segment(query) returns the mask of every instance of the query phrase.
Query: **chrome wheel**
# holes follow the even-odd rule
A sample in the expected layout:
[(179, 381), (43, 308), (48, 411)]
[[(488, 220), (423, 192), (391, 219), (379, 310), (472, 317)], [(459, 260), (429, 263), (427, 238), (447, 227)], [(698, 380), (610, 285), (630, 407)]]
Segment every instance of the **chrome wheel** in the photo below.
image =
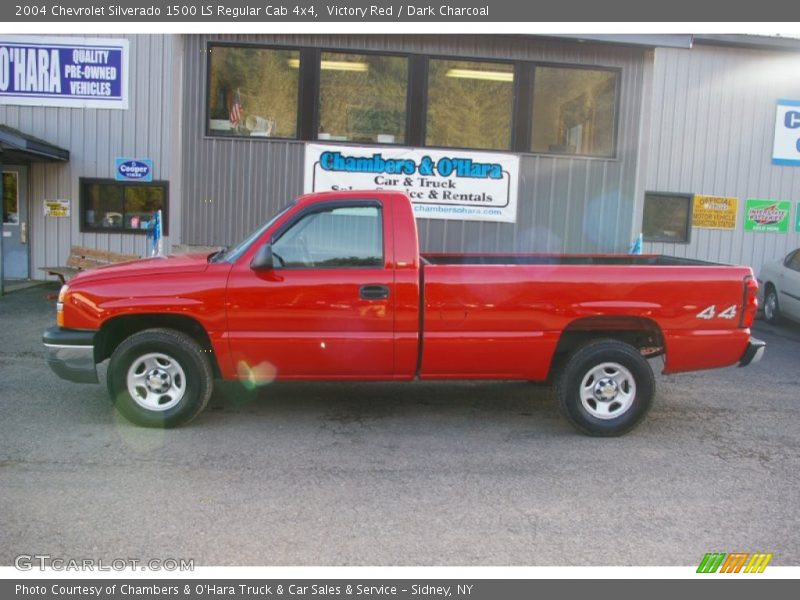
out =
[(636, 385), (634, 377), (628, 369), (620, 364), (612, 362), (606, 362), (595, 366), (588, 371), (583, 378), (580, 387), (580, 397), (583, 407), (590, 415), (599, 419), (614, 419), (626, 413), (631, 407), (636, 396)]
[(555, 391), (562, 414), (579, 430), (589, 435), (606, 437), (622, 435), (636, 426), (645, 416), (652, 404), (655, 392), (655, 382), (651, 366), (641, 353), (640, 349), (620, 340), (608, 339), (600, 339), (586, 343), (574, 351), (560, 370), (555, 382)]
[(183, 399), (186, 389), (186, 377), (183, 369), (179, 363), (169, 355), (161, 353), (148, 353), (135, 359), (128, 370), (126, 379), (128, 392), (133, 400), (141, 407), (153, 411), (165, 411), (177, 405)]
[(764, 318), (769, 322), (773, 322), (776, 320), (778, 313), (778, 300), (774, 289), (770, 288), (766, 295), (764, 305)]

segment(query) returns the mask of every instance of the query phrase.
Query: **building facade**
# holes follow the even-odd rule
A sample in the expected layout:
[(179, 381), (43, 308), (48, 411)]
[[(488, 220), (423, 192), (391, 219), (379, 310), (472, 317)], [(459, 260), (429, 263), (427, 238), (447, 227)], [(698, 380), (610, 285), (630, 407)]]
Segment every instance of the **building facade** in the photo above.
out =
[[(780, 102), (800, 101), (800, 44), (759, 38), (694, 38), (687, 36), (610, 36), (579, 39), (494, 35), (133, 35), (116, 38), (0, 38), (0, 158), (4, 173), (3, 265), (5, 279), (46, 278), (41, 267), (64, 265), (73, 245), (143, 255), (151, 253), (146, 233), (155, 210), (163, 210), (165, 247), (233, 245), (299, 193), (334, 187), (383, 187), (412, 192), (424, 251), (526, 252), (626, 252), (639, 232), (644, 236), (644, 251), (758, 266), (800, 245), (800, 165), (773, 158)], [(22, 60), (36, 60), (37, 69), (16, 73)], [(119, 82), (120, 105), (105, 107)], [(785, 223), (763, 223), (788, 208)], [(116, 39), (122, 46), (118, 64), (112, 58)], [(53, 66), (58, 59), (64, 81), (57, 81)], [(93, 92), (108, 94), (101, 100), (85, 100)]]
[[(127, 68), (126, 108), (79, 106), (92, 103), (80, 98), (31, 98), (7, 96), (0, 99), (0, 125), (17, 134), (45, 142), (68, 153), (68, 159), (57, 160), (20, 149), (9, 143), (0, 143), (0, 159), (5, 174), (3, 240), (4, 273), (7, 279), (42, 279), (47, 276), (39, 267), (65, 265), (72, 245), (143, 255), (147, 252), (146, 235), (141, 227), (123, 227), (116, 217), (125, 213), (119, 189), (129, 183), (115, 180), (116, 157), (147, 157), (153, 161), (152, 180), (167, 182), (167, 196), (160, 200), (169, 212), (171, 235), (179, 235), (181, 150), (179, 133), (182, 90), (180, 71), (183, 58), (180, 39), (176, 36), (137, 35), (103, 41), (126, 42), (119, 58), (127, 65), (116, 65), (115, 81), (123, 78), (123, 66)], [(79, 38), (56, 36), (21, 38), (5, 36), (0, 43), (0, 80), (7, 76), (9, 90), (17, 74), (11, 46), (17, 42), (29, 55), (32, 50), (58, 51), (70, 56), (84, 48), (100, 47), (95, 37)], [(11, 247), (23, 228), (23, 251)], [(61, 201), (62, 211), (48, 211), (48, 202)], [(90, 198), (107, 192), (112, 199)], [(138, 212), (140, 222), (148, 207), (143, 206)], [(3, 57), (10, 54), (13, 59), (3, 65)], [(49, 106), (58, 102), (68, 106)]]
[[(769, 48), (755, 44), (751, 46), (720, 44), (721, 40), (711, 38), (712, 43), (696, 41), (692, 49), (656, 48), (655, 53), (651, 104), (645, 191), (713, 197), (709, 200), (694, 200), (694, 222), (708, 226), (690, 227), (687, 240), (644, 243), (645, 252), (661, 253), (720, 262), (750, 265), (756, 270), (765, 262), (785, 256), (790, 250), (800, 247), (800, 163), (776, 164), (773, 155), (776, 130), (785, 128), (785, 122), (776, 123), (776, 105), (781, 100), (800, 101), (800, 54), (795, 47)], [(760, 226), (747, 219), (748, 208), (776, 204), (789, 213), (782, 224)], [(728, 205), (719, 212), (734, 217), (723, 223), (698, 205), (703, 203)], [(793, 136), (795, 154), (800, 132)]]

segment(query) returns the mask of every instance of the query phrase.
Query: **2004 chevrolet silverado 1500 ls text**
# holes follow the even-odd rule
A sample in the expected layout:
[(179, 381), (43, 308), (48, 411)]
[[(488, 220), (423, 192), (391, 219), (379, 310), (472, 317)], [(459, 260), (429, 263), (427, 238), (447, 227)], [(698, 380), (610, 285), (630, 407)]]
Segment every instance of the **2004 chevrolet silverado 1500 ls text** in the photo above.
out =
[(748, 364), (760, 358), (765, 344), (749, 336), (757, 305), (757, 283), (750, 269), (659, 256), (601, 255), (530, 255), (420, 254), (413, 209), (406, 195), (383, 191), (322, 192), (299, 198), (235, 248), (211, 254), (158, 257), (94, 269), (77, 275), (60, 291), (56, 326), (44, 333), (47, 362), (60, 377), (76, 382), (98, 382), (96, 364), (110, 358), (107, 380), (112, 402), (124, 416), (138, 425), (172, 427), (188, 422), (207, 406), (215, 377), (249, 382), (308, 379), (358, 380), (473, 379), (553, 381), (561, 411), (580, 430), (591, 435), (620, 435), (635, 426), (649, 409), (656, 389), (648, 358), (663, 355), (666, 373)]

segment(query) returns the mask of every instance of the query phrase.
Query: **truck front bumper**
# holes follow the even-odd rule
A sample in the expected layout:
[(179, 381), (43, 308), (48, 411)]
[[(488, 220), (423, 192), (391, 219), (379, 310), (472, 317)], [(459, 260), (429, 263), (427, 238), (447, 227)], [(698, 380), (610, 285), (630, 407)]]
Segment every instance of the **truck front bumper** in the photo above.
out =
[(96, 367), (94, 356), (94, 343), (95, 331), (72, 330), (53, 327), (43, 333), (43, 341), (45, 349), (45, 359), (48, 365), (54, 373), (63, 379), (78, 383), (98, 383)]
[(751, 337), (747, 346), (739, 362), (739, 366), (742, 367), (759, 362), (763, 356), (766, 347), (766, 343), (760, 340)]

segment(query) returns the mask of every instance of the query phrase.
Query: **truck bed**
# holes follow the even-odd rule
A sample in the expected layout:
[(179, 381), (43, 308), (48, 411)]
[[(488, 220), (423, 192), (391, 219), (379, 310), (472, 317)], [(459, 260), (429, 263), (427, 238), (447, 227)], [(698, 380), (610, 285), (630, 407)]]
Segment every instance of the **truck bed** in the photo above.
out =
[(425, 254), (422, 261), (424, 346), (420, 373), (422, 378), (484, 378), (545, 380), (563, 331), (640, 328), (657, 331), (667, 352), (666, 373), (732, 365), (743, 354), (750, 332), (739, 327), (745, 279), (751, 273), (750, 269), (659, 255)]

